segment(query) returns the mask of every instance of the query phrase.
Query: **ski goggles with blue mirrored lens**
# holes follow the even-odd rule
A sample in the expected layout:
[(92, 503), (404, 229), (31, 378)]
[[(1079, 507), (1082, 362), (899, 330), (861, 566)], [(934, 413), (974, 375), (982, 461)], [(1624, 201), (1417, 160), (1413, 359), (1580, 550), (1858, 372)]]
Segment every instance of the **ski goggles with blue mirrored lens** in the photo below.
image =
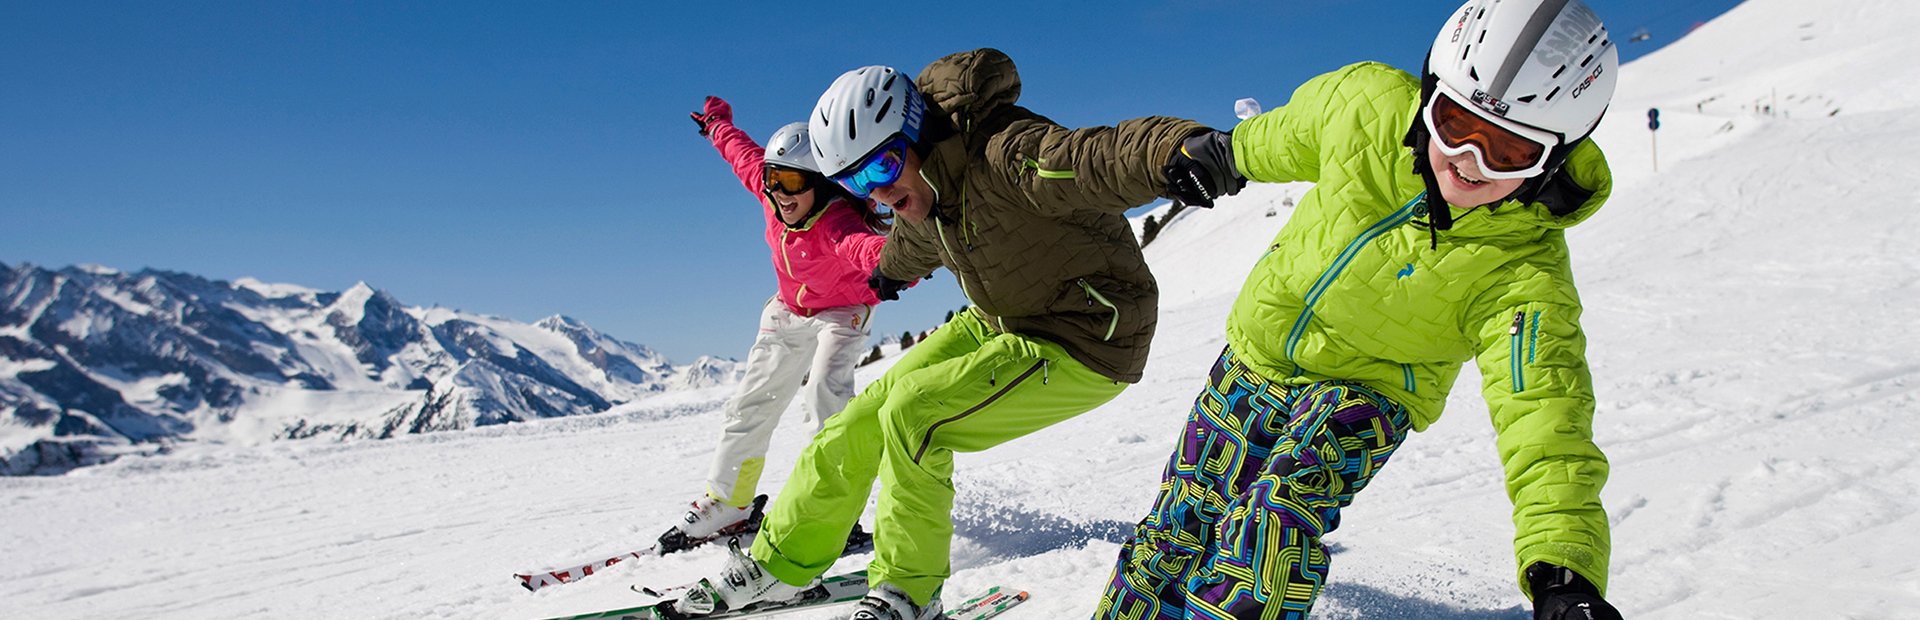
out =
[(859, 198), (868, 198), (873, 190), (896, 183), (904, 171), (906, 152), (911, 143), (903, 136), (895, 136), (878, 147), (848, 172), (830, 178)]
[(1472, 152), (1484, 176), (1490, 179), (1525, 179), (1543, 173), (1550, 152), (1560, 144), (1558, 135), (1501, 118), (1485, 115), (1476, 107), (1444, 84), (1439, 84), (1422, 112), (1423, 119), (1439, 150), (1447, 156), (1455, 156), (1465, 152)]

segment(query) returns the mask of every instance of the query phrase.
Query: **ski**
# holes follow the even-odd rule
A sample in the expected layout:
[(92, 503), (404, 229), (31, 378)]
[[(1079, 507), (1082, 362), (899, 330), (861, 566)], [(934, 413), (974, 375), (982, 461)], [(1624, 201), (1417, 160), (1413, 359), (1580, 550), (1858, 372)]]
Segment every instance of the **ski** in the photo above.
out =
[(1006, 586), (993, 586), (987, 590), (968, 599), (945, 613), (946, 620), (985, 620), (997, 616), (1029, 599), (1029, 592)]
[(565, 568), (531, 571), (514, 574), (517, 581), (530, 592), (549, 586), (571, 583), (602, 571), (611, 566), (627, 560), (663, 555), (698, 547), (709, 543), (740, 537), (743, 544), (750, 544), (752, 535), (757, 532), (763, 517), (763, 508), (768, 496), (760, 495), (755, 498), (752, 511), (749, 517), (741, 523), (724, 529), (710, 537), (692, 539), (678, 535), (678, 530), (672, 530), (653, 545), (607, 558), (584, 562)]
[[(844, 557), (873, 551), (873, 537), (856, 523), (854, 527), (849, 533), (847, 545), (843, 548), (841, 556)], [(639, 594), (659, 599), (674, 598), (694, 584), (682, 584), (674, 586), (657, 587), (644, 584), (634, 584), (629, 588)], [(738, 545), (743, 548), (749, 548), (753, 540), (753, 534), (738, 537)]]
[[(803, 593), (798, 600), (757, 604), (738, 610), (729, 610), (707, 615), (684, 614), (674, 610), (673, 601), (660, 601), (641, 606), (546, 619), (551, 620), (715, 620), (759, 618), (799, 611), (856, 602), (866, 595), (868, 588), (865, 570), (822, 578), (821, 583)], [(994, 586), (965, 600), (942, 616), (946, 620), (989, 620), (1028, 600), (1029, 593), (1007, 586)], [(691, 585), (670, 590), (682, 590)]]
[(864, 597), (868, 589), (866, 572), (862, 570), (823, 578), (820, 583), (802, 593), (800, 597), (794, 600), (753, 604), (738, 610), (728, 610), (706, 615), (684, 614), (674, 609), (674, 601), (660, 601), (640, 606), (546, 619), (548, 620), (714, 620), (764, 617), (802, 610), (855, 602)]

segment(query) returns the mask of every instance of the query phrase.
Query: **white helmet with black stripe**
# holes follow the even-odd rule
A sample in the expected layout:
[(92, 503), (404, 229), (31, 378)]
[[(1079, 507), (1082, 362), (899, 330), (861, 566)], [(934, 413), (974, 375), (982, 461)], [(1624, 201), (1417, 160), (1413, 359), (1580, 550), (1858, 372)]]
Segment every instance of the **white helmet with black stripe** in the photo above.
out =
[(1599, 17), (1581, 0), (1470, 0), (1460, 7), (1435, 39), (1428, 58), (1428, 70), (1443, 85), (1472, 100), (1484, 115), (1497, 117), (1557, 134), (1563, 145), (1590, 135), (1611, 101), (1619, 71), (1618, 53)]
[(910, 141), (918, 141), (926, 110), (925, 102), (910, 76), (890, 67), (876, 65), (859, 68), (843, 74), (823, 93), (808, 121), (814, 156), (820, 172), (830, 177), (845, 173), (896, 135), (903, 135)]
[(811, 150), (808, 125), (804, 122), (792, 122), (778, 129), (768, 141), (765, 150), (765, 164), (818, 173), (819, 168), (814, 159)]

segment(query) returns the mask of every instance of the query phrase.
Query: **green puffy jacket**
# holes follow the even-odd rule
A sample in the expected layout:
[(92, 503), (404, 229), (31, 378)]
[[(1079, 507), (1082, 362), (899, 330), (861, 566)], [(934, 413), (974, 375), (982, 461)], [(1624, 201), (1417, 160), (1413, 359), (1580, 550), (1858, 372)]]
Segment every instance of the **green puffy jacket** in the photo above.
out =
[(1270, 376), (1297, 383), (1331, 380), (1359, 381), (1408, 407), (1415, 430), (1423, 430), (1438, 418), (1463, 362), (1477, 360), (1514, 511), (1518, 569), (1541, 560), (1573, 569), (1605, 590), (1610, 551), (1609, 525), (1599, 497), (1609, 466), (1592, 439), (1594, 396), (1564, 230), (1595, 214), (1612, 190), (1611, 177), (1601, 151), (1588, 140), (1571, 152), (1565, 166), (1574, 182), (1594, 194), (1568, 215), (1556, 216), (1543, 204), (1511, 201), (1485, 208), (1453, 208), (1453, 229), (1440, 232), (1438, 250), (1430, 248), (1423, 179), (1413, 172), (1414, 153), (1401, 142), (1419, 110), (1420, 83), (1416, 77), (1378, 63), (1359, 63), (1316, 78), (1297, 89), (1288, 105), (1241, 122), (1232, 135), (1237, 166), (1249, 180), (1273, 182), (1315, 181), (1246, 281), (1228, 320), (1228, 341), (1249, 363)]
[(1140, 380), (1157, 319), (1157, 288), (1124, 211), (1152, 200), (1165, 188), (1162, 168), (1185, 136), (1204, 127), (1192, 121), (1162, 117), (1133, 119), (1115, 126), (1069, 130), (1016, 104), (1021, 86), (1012, 61), (998, 50), (982, 49), (945, 56), (924, 69), (915, 82), (930, 103), (929, 116), (944, 113), (957, 133), (923, 148), (922, 175), (936, 191), (937, 216), (920, 223), (897, 220), (881, 256), (880, 272), (895, 279), (912, 281), (943, 265), (955, 273), (967, 297), (998, 331), (1039, 337), (1062, 345), (1074, 358), (1107, 378), (1130, 383)]

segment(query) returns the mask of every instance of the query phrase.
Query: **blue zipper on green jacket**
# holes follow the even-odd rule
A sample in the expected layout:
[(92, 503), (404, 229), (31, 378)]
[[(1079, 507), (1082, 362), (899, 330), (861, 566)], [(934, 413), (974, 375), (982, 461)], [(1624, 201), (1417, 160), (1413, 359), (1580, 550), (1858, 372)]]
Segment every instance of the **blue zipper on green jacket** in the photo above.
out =
[(1510, 361), (1512, 380), (1512, 388), (1514, 393), (1522, 392), (1525, 388), (1522, 348), (1524, 330), (1525, 313), (1523, 309), (1515, 312), (1512, 324), (1509, 330), (1511, 342)]
[[(1293, 361), (1297, 344), (1313, 314), (1313, 309), (1320, 297), (1364, 246), (1381, 235), (1410, 221), (1415, 215), (1427, 195), (1422, 192), (1385, 219), (1375, 223), (1348, 244), (1308, 292), (1302, 312), (1295, 322), (1287, 338), (1285, 350), (1287, 360)], [(1292, 375), (1298, 376), (1304, 370), (1296, 361)]]

